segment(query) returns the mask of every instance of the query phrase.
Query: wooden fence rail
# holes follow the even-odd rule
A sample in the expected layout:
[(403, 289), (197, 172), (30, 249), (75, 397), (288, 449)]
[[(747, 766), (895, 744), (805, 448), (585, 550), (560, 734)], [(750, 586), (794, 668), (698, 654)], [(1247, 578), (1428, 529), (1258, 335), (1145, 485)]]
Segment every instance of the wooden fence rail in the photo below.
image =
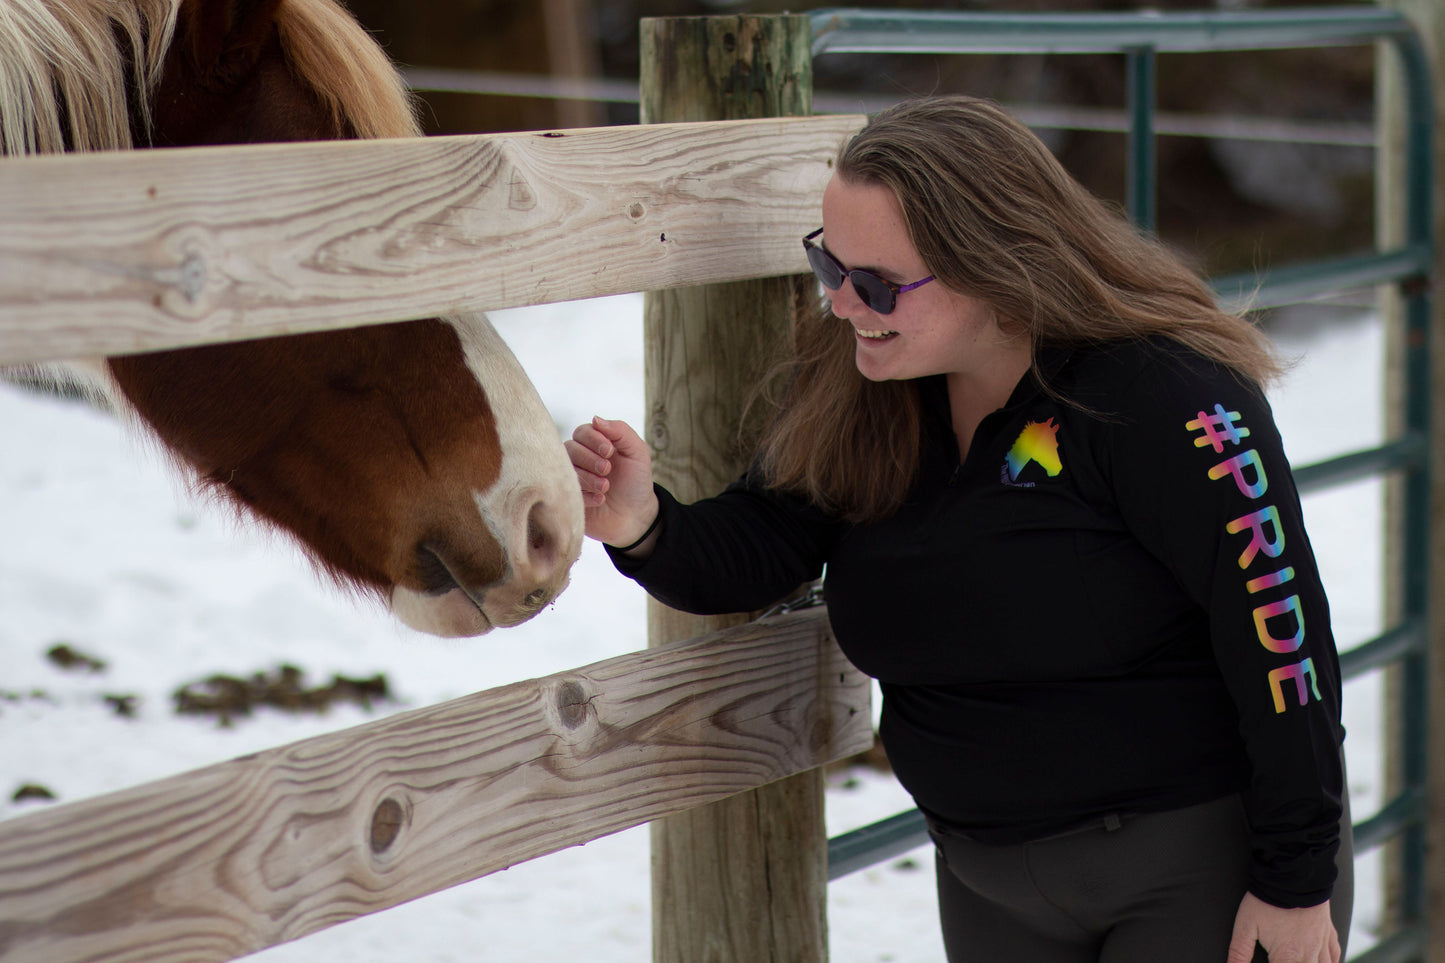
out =
[(4, 159), (0, 171), (0, 364), (112, 354), (439, 315), (463, 309), (485, 310), (807, 271), (799, 238), (816, 226), (818, 201), (839, 142), (862, 125), (862, 117), (820, 117), (608, 128), (555, 132), (165, 150)]
[(818, 610), (768, 619), (704, 637), (641, 651), (548, 677), (520, 682), (92, 799), (0, 822), (0, 958), (9, 963), (193, 963), (227, 960), (574, 845), (733, 795), (863, 750), (873, 744), (869, 681), (844, 660)]
[[(867, 749), (873, 740), (869, 682), (846, 663), (817, 611), (778, 617), (481, 693), (123, 791), (0, 822), (0, 956), (6, 963), (108, 961), (175, 963), (232, 959), (613, 832), (713, 803)], [(864, 122), (858, 116), (748, 120), (422, 139), (266, 145), (0, 159), (0, 365), (65, 360), (609, 295), (795, 274), (807, 270), (799, 238), (816, 227), (819, 199), (839, 143)]]

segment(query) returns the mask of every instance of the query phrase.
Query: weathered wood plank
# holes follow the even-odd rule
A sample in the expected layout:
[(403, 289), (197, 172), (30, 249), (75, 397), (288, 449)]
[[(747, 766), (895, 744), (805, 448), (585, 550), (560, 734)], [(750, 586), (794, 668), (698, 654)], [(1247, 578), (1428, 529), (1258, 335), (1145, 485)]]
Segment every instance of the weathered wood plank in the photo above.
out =
[[(827, 839), (822, 772), (812, 771), (653, 823), (653, 963), (735, 960), (751, 963), (822, 963), (827, 960)], [(750, 396), (789, 337), (798, 282), (815, 291), (817, 283), (808, 278), (760, 278), (648, 292), (644, 299), (644, 338), (646, 425), (656, 479), (686, 503), (715, 494), (747, 467), (759, 424), (739, 425)], [(645, 18), (639, 24), (641, 117), (644, 124), (805, 115), (811, 111), (812, 67), (809, 20), (805, 15), (739, 15)], [(648, 600), (649, 640), (655, 645), (718, 630), (750, 617), (746, 614), (696, 617)]]
[(765, 784), (866, 748), (872, 741), (868, 681), (846, 663), (816, 609), (620, 657), (539, 680), (521, 682), (128, 790), (0, 823), (0, 957), (8, 963), (225, 961), (554, 851)]
[[(1445, 303), (1437, 280), (1445, 275), (1445, 207), (1438, 203), (1445, 185), (1445, 103), (1438, 94), (1438, 78), (1433, 110), (1430, 180), (1433, 184), (1434, 288), (1427, 334), (1409, 329), (1401, 291), (1393, 286), (1378, 288), (1378, 305), (1385, 331), (1387, 437), (1397, 437), (1406, 427), (1406, 370), (1410, 349), (1428, 348), (1429, 386), (1425, 400), (1432, 439), (1424, 491), (1414, 493), (1429, 516), (1427, 524), (1409, 531), (1407, 481), (1397, 476), (1387, 479), (1385, 529), (1390, 547), (1385, 558), (1385, 625), (1399, 625), (1410, 595), (1426, 598), (1429, 651), (1422, 656), (1385, 670), (1383, 726), (1385, 733), (1385, 799), (1393, 798), (1423, 771), (1428, 809), (1426, 824), (1388, 840), (1383, 851), (1384, 937), (1415, 925), (1427, 931), (1423, 963), (1445, 963), (1445, 826), (1445, 768), (1438, 764), (1445, 744), (1445, 616), (1445, 528)], [(1377, 44), (1376, 93), (1379, 154), (1375, 170), (1377, 242), (1382, 249), (1405, 243), (1410, 212), (1406, 203), (1408, 123), (1405, 110), (1409, 94), (1394, 46)], [(1423, 44), (1435, 78), (1445, 66), (1445, 8), (1435, 0), (1389, 0), (1383, 5), (1406, 15)], [(1420, 684), (1428, 710), (1420, 720), (1405, 707), (1407, 688)], [(1423, 876), (1414, 892), (1406, 874), (1413, 868)], [(1411, 552), (1414, 537), (1427, 539), (1424, 545)], [(1410, 725), (1424, 725), (1424, 734), (1407, 732)]]
[(861, 125), (861, 117), (824, 117), (394, 140), (262, 145), (2, 159), (0, 178), (0, 363), (54, 360), (430, 316), (465, 309), (485, 310), (794, 272), (807, 268), (798, 239), (818, 223), (818, 199), (837, 145)]

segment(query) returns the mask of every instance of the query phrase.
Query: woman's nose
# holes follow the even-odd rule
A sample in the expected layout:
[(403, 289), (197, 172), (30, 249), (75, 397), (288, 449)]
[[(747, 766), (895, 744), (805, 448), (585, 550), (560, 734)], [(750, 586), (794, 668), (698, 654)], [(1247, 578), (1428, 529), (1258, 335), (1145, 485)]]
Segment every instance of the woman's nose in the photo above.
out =
[(833, 314), (843, 320), (847, 320), (865, 306), (859, 298), (850, 280), (845, 277), (838, 289), (828, 291), (828, 295)]

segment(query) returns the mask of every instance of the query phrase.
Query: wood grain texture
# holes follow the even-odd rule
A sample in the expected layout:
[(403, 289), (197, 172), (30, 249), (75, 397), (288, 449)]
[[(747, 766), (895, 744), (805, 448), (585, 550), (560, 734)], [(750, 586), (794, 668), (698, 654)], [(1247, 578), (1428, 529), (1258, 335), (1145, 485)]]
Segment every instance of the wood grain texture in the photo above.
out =
[(639, 44), (645, 72), (641, 86), (640, 119), (643, 124), (692, 122), (806, 116), (812, 113), (813, 78), (810, 25), (805, 15), (743, 15), (647, 17), (640, 21)]
[[(653, 823), (653, 963), (821, 963), (826, 960), (826, 835), (821, 774), (809, 772)], [(790, 330), (797, 285), (816, 291), (813, 278), (763, 277), (648, 292), (644, 300), (644, 352), (648, 439), (656, 478), (685, 503), (717, 493), (747, 466), (756, 437), (742, 422), (745, 404)], [(809, 113), (812, 93), (809, 22), (805, 16), (736, 16), (644, 18), (640, 30), (643, 57), (641, 113), (648, 124)], [(698, 617), (648, 601), (649, 640), (655, 645), (728, 626), (748, 614)]]
[(741, 792), (866, 748), (872, 741), (869, 684), (840, 654), (816, 609), (632, 654), (546, 678), (522, 682), (98, 798), (0, 822), (0, 957), (8, 963), (172, 963), (226, 960), (573, 845)]
[(260, 145), (2, 159), (0, 168), (0, 364), (55, 360), (439, 315), (464, 309), (487, 310), (794, 272), (807, 269), (799, 238), (817, 225), (820, 193), (837, 147), (863, 120), (847, 116), (371, 141)]
[[(1384, 796), (1393, 800), (1406, 786), (1409, 771), (1423, 765), (1428, 809), (1425, 825), (1389, 839), (1383, 847), (1383, 888), (1382, 937), (1392, 936), (1404, 927), (1424, 925), (1427, 934), (1422, 959), (1426, 963), (1445, 963), (1445, 858), (1445, 767), (1438, 764), (1445, 746), (1445, 642), (1445, 520), (1445, 298), (1441, 297), (1438, 278), (1445, 277), (1445, 206), (1440, 203), (1445, 182), (1445, 103), (1438, 90), (1445, 53), (1445, 8), (1436, 0), (1386, 0), (1383, 5), (1407, 16), (1426, 49), (1436, 81), (1432, 122), (1434, 285), (1428, 334), (1430, 450), (1425, 500), (1430, 516), (1424, 553), (1431, 563), (1425, 572), (1407, 571), (1404, 546), (1407, 534), (1406, 482), (1398, 476), (1387, 477), (1385, 488), (1385, 624), (1398, 626), (1411, 583), (1428, 599), (1427, 628), (1429, 650), (1424, 657), (1386, 668), (1384, 675)], [(1376, 166), (1376, 239), (1381, 249), (1400, 245), (1406, 240), (1408, 215), (1406, 199), (1407, 90), (1394, 45), (1377, 44), (1376, 93), (1379, 154)], [(1385, 333), (1386, 437), (1398, 437), (1405, 427), (1406, 346), (1415, 336), (1407, 332), (1405, 306), (1395, 285), (1377, 288), (1377, 302)], [(1406, 726), (1422, 722), (1408, 719), (1404, 708), (1406, 688), (1423, 685), (1427, 704), (1423, 747), (1413, 743)], [(1406, 879), (1407, 865), (1414, 860), (1423, 876), (1423, 891), (1413, 900)]]

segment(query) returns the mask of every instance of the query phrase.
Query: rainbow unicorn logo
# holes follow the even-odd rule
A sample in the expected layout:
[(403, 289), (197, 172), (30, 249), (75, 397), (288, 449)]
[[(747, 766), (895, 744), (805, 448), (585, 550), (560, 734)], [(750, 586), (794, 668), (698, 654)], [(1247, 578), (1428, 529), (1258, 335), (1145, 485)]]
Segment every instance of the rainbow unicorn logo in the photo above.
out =
[(1058, 451), (1057, 435), (1059, 428), (1051, 417), (1045, 422), (1028, 421), (1006, 456), (1004, 468), (1005, 480), (1010, 484), (1018, 484), (1018, 478), (1029, 462), (1037, 462), (1046, 472), (1049, 477), (1057, 477), (1063, 469)]

